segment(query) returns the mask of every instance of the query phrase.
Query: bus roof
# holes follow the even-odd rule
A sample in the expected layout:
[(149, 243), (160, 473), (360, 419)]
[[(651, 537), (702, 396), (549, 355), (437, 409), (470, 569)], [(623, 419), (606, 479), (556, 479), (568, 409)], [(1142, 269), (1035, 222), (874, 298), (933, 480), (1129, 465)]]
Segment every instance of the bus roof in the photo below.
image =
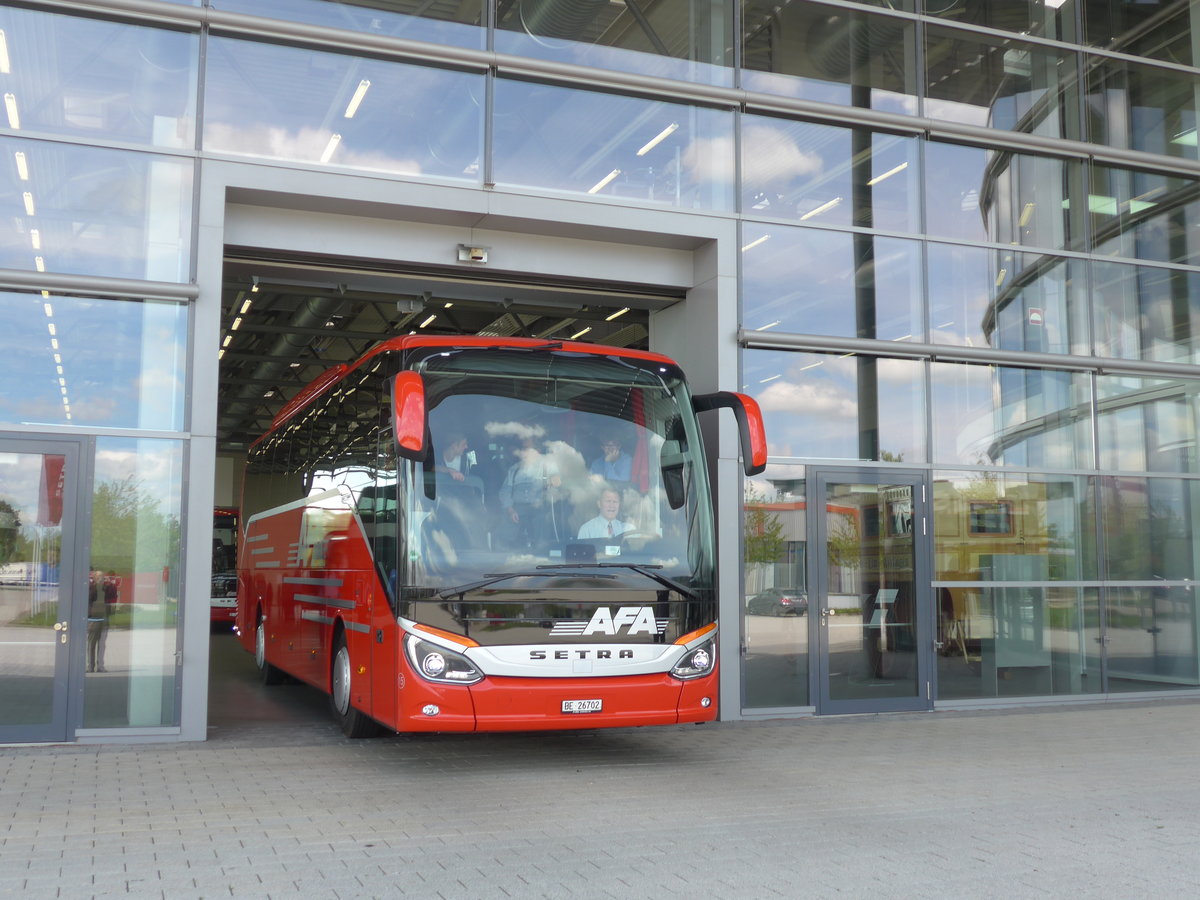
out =
[(334, 366), (317, 376), (280, 409), (266, 432), (253, 442), (254, 446), (352, 372), (382, 353), (408, 350), (423, 347), (454, 349), (488, 348), (549, 349), (603, 356), (614, 356), (670, 365), (676, 364), (668, 357), (653, 352), (579, 342), (513, 337), (406, 335), (384, 340), (374, 346), (353, 363)]

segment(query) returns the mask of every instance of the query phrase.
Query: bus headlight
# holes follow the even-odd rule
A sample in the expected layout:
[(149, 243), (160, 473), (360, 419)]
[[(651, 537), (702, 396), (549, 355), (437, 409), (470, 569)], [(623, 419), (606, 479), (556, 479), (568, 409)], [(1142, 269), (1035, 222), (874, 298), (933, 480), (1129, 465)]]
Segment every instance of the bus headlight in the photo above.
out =
[(672, 668), (671, 673), (674, 677), (685, 680), (698, 678), (710, 674), (713, 670), (716, 658), (716, 647), (714, 641), (708, 640), (698, 646), (686, 651), (678, 663)]
[(410, 663), (416, 672), (427, 680), (438, 683), (459, 684), (472, 684), (482, 680), (483, 675), (465, 655), (428, 642), (410, 634), (406, 636), (405, 647)]

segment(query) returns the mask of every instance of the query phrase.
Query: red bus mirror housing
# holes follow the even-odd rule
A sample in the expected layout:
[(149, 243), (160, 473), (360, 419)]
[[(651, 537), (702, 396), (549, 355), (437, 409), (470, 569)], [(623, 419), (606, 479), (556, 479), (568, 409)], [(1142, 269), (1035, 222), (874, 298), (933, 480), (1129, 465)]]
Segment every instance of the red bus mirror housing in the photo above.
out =
[(420, 459), (425, 455), (426, 413), (426, 400), (423, 380), (417, 372), (406, 371), (400, 373), (394, 380), (392, 398), (392, 419), (393, 431), (399, 454), (408, 459)]
[(747, 476), (757, 475), (765, 470), (767, 462), (767, 445), (760, 407), (751, 396), (735, 392), (723, 391), (693, 396), (693, 408), (697, 413), (713, 409), (729, 408), (733, 411), (738, 423), (744, 471)]

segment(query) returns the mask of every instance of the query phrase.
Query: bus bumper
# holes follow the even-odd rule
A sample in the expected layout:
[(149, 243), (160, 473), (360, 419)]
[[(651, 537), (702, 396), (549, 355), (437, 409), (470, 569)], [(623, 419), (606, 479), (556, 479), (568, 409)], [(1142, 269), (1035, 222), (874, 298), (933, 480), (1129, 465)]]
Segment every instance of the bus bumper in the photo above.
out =
[[(456, 702), (423, 704), (407, 702), (398, 731), (475, 731), (484, 732), (558, 730), (663, 725), (716, 720), (717, 712), (717, 672), (703, 678), (684, 682), (665, 674), (644, 676), (556, 679), (530, 679), (492, 676), (473, 686), (440, 693), (445, 701), (454, 693)], [(601, 701), (599, 712), (564, 712), (566, 708), (592, 706), (577, 701)], [(470, 708), (462, 702), (469, 692)]]

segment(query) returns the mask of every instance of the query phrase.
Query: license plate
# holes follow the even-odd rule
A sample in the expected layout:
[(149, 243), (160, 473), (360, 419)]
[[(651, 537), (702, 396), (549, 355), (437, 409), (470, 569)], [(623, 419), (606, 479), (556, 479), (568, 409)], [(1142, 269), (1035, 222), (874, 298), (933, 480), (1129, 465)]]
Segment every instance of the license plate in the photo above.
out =
[(562, 713), (566, 714), (581, 713), (594, 713), (602, 711), (602, 699), (580, 699), (578, 700), (566, 700), (562, 701)]

